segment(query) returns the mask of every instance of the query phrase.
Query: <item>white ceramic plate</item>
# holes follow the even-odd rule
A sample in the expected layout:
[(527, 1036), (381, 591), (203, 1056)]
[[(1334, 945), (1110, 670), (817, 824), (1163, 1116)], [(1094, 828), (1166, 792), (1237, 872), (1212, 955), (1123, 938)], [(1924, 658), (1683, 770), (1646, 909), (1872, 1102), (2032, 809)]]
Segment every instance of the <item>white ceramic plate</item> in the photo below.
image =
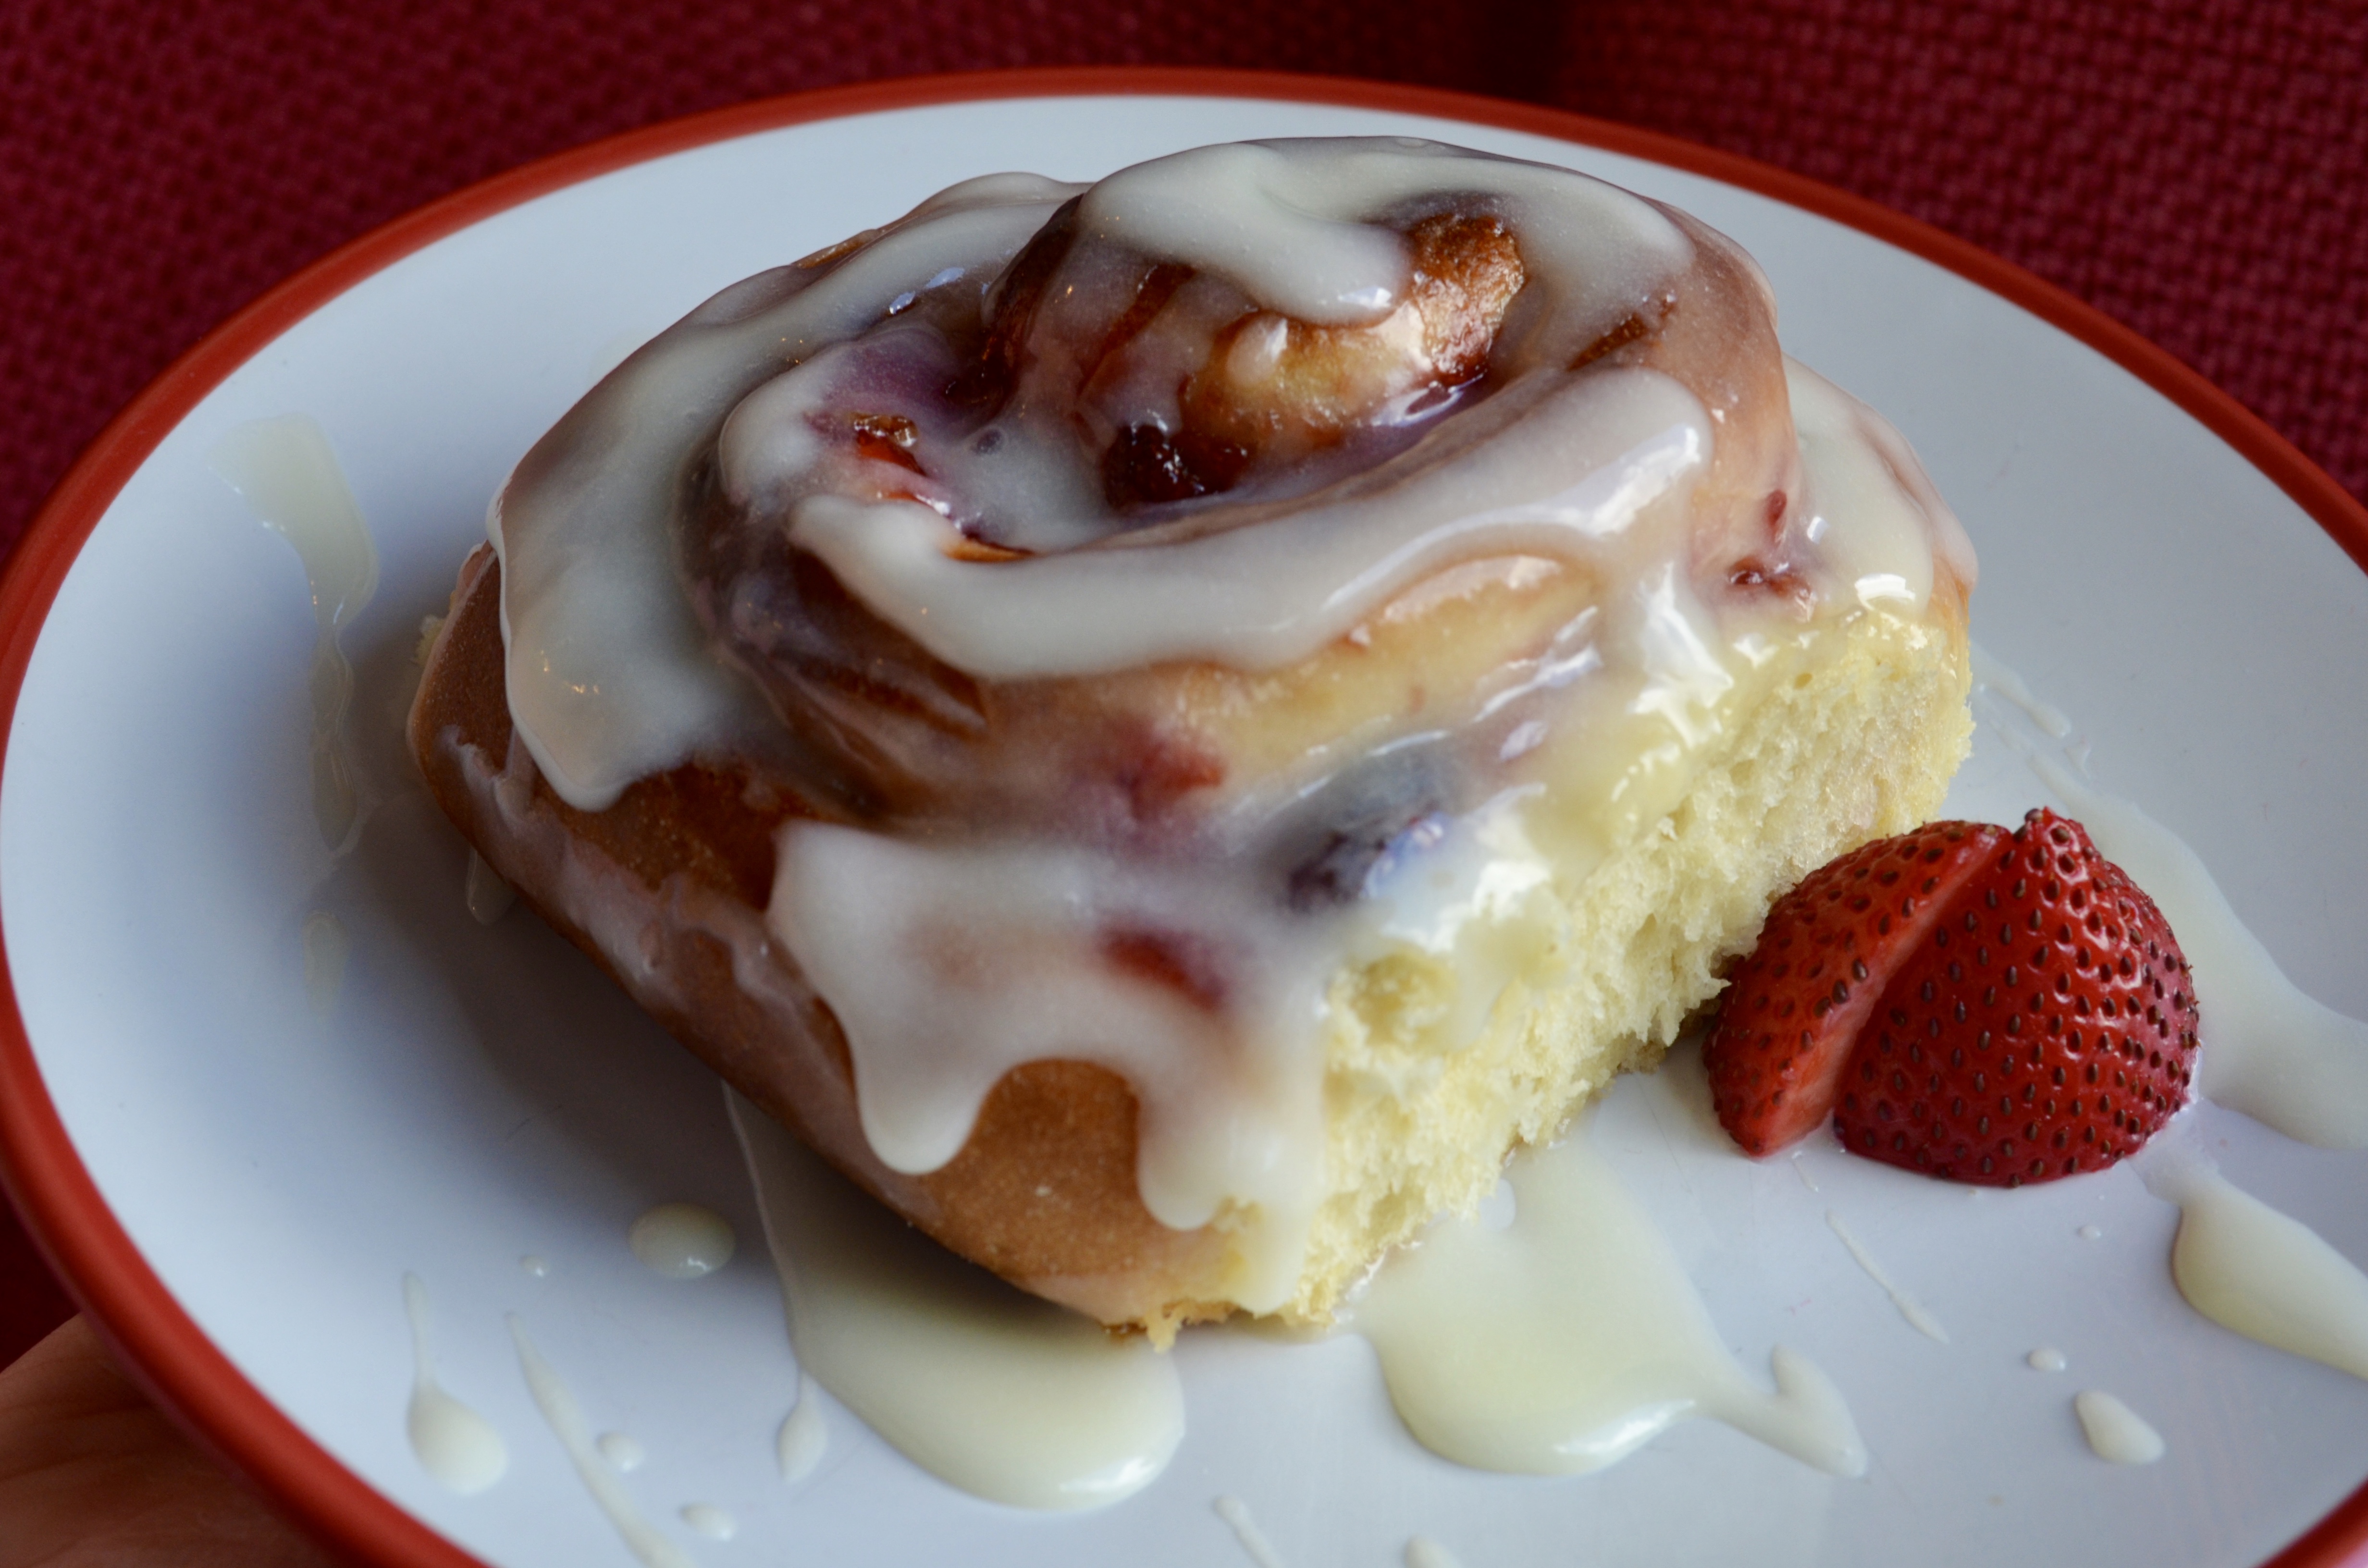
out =
[[(1723, 1144), (1684, 1066), (1614, 1095), (1600, 1134), (1618, 1170), (1668, 1231), (1743, 1365), (1762, 1376), (1779, 1340), (1824, 1366), (1848, 1397), (1874, 1457), (1864, 1482), (1837, 1482), (1709, 1422), (1680, 1426), (1610, 1471), (1559, 1481), (1483, 1476), (1434, 1459), (1402, 1433), (1360, 1340), (1296, 1346), (1217, 1331), (1180, 1346), (1191, 1427), (1170, 1471), (1134, 1500), (1087, 1517), (1041, 1517), (980, 1504), (928, 1478), (834, 1407), (825, 1465), (795, 1488), (777, 1478), (771, 1440), (797, 1382), (748, 1188), (712, 1079), (530, 915), (482, 930), (461, 907), (462, 844), (427, 804), (397, 744), (419, 620), (441, 604), (508, 465), (610, 362), (723, 285), (894, 214), (956, 178), (1012, 167), (1083, 179), (1188, 144), (1255, 136), (1406, 131), (1577, 166), (1687, 208), (1744, 242), (1776, 280), (1787, 347), (1892, 416), (1961, 512), (1982, 556), (1976, 639), (2077, 721), (2098, 779), (2184, 835), (2291, 975), (2334, 1007), (2368, 1017), (2368, 838), (2355, 812), (2368, 767), (2368, 581), (2288, 490), (2368, 547), (2368, 523), (2238, 414), (1998, 265), (1988, 276), (2132, 359), (2278, 470), (2287, 488), (2121, 363), (1965, 276), (1799, 205), (1654, 161), (1551, 138), (1584, 122), (1403, 90), (1167, 76), (1072, 78), (1051, 97), (989, 83), (871, 91), (671, 129), (475, 193), (314, 272), (210, 346), (61, 495), (9, 582), (22, 676), (0, 793), (0, 907), (22, 1033), (6, 1040), (11, 1183), (89, 1300), (181, 1408), (331, 1534), (383, 1562), (592, 1567), (632, 1562), (530, 1402), (503, 1322), (517, 1313), (601, 1429), (629, 1432), (650, 1455), (624, 1487), (696, 1562), (1249, 1564), (1211, 1500), (1241, 1497), (1291, 1568), (1397, 1562), (1418, 1533), (1477, 1568), (1534, 1563), (2258, 1563), (2338, 1507), (2368, 1477), (2368, 1384), (2234, 1336), (2183, 1306), (2165, 1267), (2175, 1215), (2125, 1169), (2015, 1193), (1932, 1184), (1815, 1145), (1799, 1162), (1747, 1163)], [(207, 467), (209, 449), (241, 422), (298, 412), (326, 430), (383, 554), (379, 594), (344, 639), (360, 674), (354, 729), (379, 801), (352, 856), (325, 855), (308, 810), (306, 672), (313, 625), (297, 559)], [(2368, 1155), (2305, 1149), (2208, 1106), (2192, 1114), (2233, 1179), (2368, 1260)], [(464, 1498), (426, 1474), (404, 1437), (412, 1364), (400, 1280), (427, 1284), (443, 1381), (507, 1438), (508, 1475)], [(695, 1284), (657, 1278), (627, 1251), (625, 1227), (648, 1205), (685, 1198), (722, 1210), (744, 1238), (739, 1261)], [(2083, 1446), (2070, 1399), (2089, 1386), (2118, 1393), (2169, 1439), (2160, 1464), (2109, 1467)], [(2047, 797), (2011, 756), (1988, 747), (1963, 778), (1952, 808), (2009, 822)], [(315, 910), (344, 923), (353, 955), (328, 1017), (307, 1008), (300, 930)], [(1914, 1333), (1825, 1223), (1830, 1209), (1950, 1332), (1946, 1346)], [(2366, 1534), (2355, 1501), (2305, 1554), (2327, 1564)], [(1779, 177), (1672, 149), (1667, 155), (1845, 212)], [(728, 1509), (738, 1538), (708, 1542), (677, 1517), (692, 1502)], [(1980, 272), (1965, 256), (1893, 221), (1896, 236)], [(2069, 1357), (2059, 1376), (2024, 1365), (2042, 1344)]]

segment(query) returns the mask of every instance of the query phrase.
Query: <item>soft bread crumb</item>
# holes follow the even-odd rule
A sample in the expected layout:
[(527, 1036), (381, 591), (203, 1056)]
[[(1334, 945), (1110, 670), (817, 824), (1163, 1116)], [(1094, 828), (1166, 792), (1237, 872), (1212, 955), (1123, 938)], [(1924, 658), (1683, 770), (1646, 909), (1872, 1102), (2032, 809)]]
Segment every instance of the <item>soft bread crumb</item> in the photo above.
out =
[(1536, 946), (1472, 1043), (1441, 1054), (1423, 1028), (1471, 981), (1445, 961), (1395, 956), (1338, 975), (1332, 985), (1327, 1063), (1327, 1187), (1288, 1319), (1321, 1324), (1385, 1249), (1408, 1240), (1440, 1211), (1470, 1212), (1495, 1186), (1511, 1149), (1550, 1139), (1620, 1072), (1654, 1068), (1688, 1017), (1722, 989), (1722, 969), (1751, 945), (1773, 899), (1834, 854), (1929, 820), (1970, 744), (1969, 669), (1962, 636), (1869, 614), (1809, 677), (1774, 680), (1767, 700), (1745, 711), (1723, 752), (1709, 758), (1679, 808), (1617, 849), (1584, 881), (1544, 892)]

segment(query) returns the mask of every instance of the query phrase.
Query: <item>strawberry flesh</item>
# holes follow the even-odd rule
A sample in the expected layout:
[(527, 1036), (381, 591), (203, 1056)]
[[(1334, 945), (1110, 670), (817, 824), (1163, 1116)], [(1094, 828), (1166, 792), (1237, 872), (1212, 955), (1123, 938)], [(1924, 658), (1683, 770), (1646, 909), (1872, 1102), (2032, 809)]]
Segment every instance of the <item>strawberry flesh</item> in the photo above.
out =
[(2187, 963), (2158, 909), (2120, 869), (2101, 857), (2078, 824), (2040, 810), (1952, 895), (1941, 918), (1923, 933), (1885, 989), (1843, 1074), (1836, 1131), (1850, 1152), (1951, 1180), (2010, 1187), (2105, 1167), (2138, 1148), (2190, 1096), (2198, 1019)]
[(1834, 1108), (1850, 1051), (1895, 973), (1930, 933), (1964, 883), (1990, 864), (2009, 837), (2005, 828), (1948, 821), (1865, 846), (1811, 874), (1772, 907), (1756, 949), (1733, 972), (1715, 1027), (1704, 1044), (1704, 1057), (1718, 1119), (1738, 1144), (1755, 1156), (1770, 1153), (1816, 1130)]

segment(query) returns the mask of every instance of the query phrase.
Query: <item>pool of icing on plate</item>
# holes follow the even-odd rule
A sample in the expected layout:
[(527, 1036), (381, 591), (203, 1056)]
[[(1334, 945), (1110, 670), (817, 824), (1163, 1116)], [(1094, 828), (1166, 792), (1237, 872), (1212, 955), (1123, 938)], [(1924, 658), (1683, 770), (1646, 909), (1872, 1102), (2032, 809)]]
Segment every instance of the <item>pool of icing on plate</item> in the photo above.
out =
[[(726, 1090), (731, 1118), (747, 1161), (785, 1301), (790, 1335), (801, 1369), (921, 1467), (973, 1494), (1026, 1508), (1064, 1510), (1104, 1506), (1131, 1494), (1160, 1474), (1184, 1434), (1184, 1395), (1174, 1362), (1141, 1338), (1115, 1336), (1087, 1318), (1026, 1295), (898, 1222), (881, 1223), (886, 1212), (742, 1097)], [(783, 1471), (806, 1465), (808, 1438), (789, 1429), (814, 1402), (804, 1390), (780, 1438)]]
[(1664, 1238), (1578, 1129), (1554, 1147), (1514, 1160), (1508, 1178), (1517, 1199), (1513, 1221), (1501, 1230), (1471, 1221), (1447, 1221), (1384, 1266), (1346, 1313), (1347, 1326), (1373, 1343), (1395, 1405), (1411, 1433), (1433, 1452), (1477, 1469), (1515, 1473), (1578, 1473), (1614, 1463), (1679, 1420), (1706, 1415), (1821, 1470), (1844, 1477), (1864, 1474), (1868, 1454), (1839, 1390), (1814, 1364), (1780, 1345), (1771, 1357), (1776, 1392), (1761, 1389), (1736, 1363), (1694, 1287)]

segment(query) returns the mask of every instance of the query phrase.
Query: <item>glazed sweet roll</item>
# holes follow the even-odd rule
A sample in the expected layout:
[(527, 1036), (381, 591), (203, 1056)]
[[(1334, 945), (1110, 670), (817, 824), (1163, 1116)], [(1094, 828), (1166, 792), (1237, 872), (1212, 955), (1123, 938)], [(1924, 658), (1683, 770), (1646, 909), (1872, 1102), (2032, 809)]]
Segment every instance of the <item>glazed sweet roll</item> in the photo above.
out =
[(625, 361), (528, 454), (501, 493), (431, 658), (412, 734), (436, 795), (483, 855), (690, 1048), (864, 1187), (948, 1245), (1042, 1295), (1154, 1333), (1241, 1309), (1321, 1322), (1382, 1251), (1488, 1191), (1509, 1148), (1550, 1135), (1617, 1072), (1651, 1065), (1783, 888), (1841, 848), (1923, 819), (1965, 747), (1967, 544), (1903, 442), (1878, 417), (1780, 354), (1766, 279), (1735, 244), (1687, 216), (1568, 171), (1404, 139), (1212, 146), (1127, 169), (1087, 188), (1012, 175), (960, 184), (893, 223), (728, 289)]

